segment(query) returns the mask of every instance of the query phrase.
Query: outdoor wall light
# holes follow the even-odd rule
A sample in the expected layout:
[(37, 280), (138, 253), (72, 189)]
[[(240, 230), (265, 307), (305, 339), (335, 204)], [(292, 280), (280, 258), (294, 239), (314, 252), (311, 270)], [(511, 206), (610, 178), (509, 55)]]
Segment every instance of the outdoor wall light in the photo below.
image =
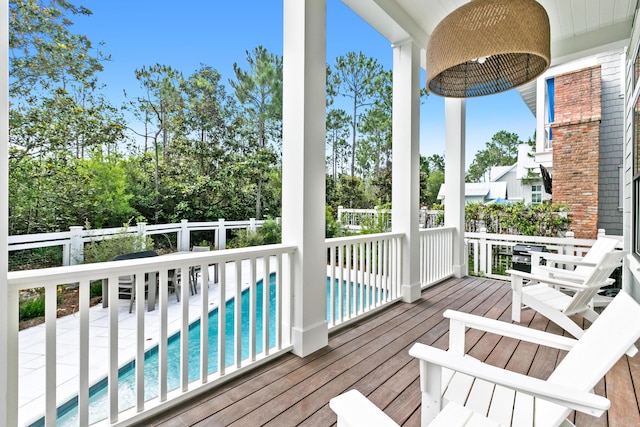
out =
[(430, 91), (441, 96), (463, 98), (487, 95), (502, 92), (533, 80), (550, 66), (550, 28), (548, 15), (543, 7), (534, 0), (473, 0), (454, 11), (443, 19), (436, 27), (429, 38), (426, 56), (427, 86)]

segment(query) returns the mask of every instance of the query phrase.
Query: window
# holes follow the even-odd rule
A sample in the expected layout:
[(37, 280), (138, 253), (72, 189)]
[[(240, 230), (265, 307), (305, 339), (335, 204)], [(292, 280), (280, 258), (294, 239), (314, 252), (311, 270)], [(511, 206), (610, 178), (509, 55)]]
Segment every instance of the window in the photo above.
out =
[(537, 185), (532, 185), (531, 190), (531, 203), (534, 204), (538, 204), (542, 203), (542, 185), (540, 184), (535, 184)]
[(547, 88), (547, 110), (545, 127), (546, 135), (545, 146), (545, 150), (551, 150), (552, 146), (552, 141), (553, 137), (551, 125), (554, 122), (555, 84), (554, 78), (550, 78), (546, 80)]

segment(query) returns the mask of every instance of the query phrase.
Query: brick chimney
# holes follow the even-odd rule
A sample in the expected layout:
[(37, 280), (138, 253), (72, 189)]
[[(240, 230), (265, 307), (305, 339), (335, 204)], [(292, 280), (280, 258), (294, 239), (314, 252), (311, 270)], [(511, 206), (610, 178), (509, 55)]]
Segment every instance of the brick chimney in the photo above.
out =
[(571, 228), (577, 238), (595, 239), (597, 237), (598, 205), (599, 156), (601, 111), (601, 66), (596, 66), (555, 76), (554, 113), (554, 122), (551, 126), (553, 134), (553, 202), (558, 203), (566, 203), (572, 218)]

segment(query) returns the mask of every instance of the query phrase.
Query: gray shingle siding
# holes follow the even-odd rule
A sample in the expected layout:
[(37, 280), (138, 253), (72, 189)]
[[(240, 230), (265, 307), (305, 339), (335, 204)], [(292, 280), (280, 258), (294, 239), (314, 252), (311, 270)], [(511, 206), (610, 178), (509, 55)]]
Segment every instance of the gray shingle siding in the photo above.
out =
[(623, 216), (620, 209), (619, 192), (619, 166), (623, 165), (624, 121), (624, 102), (621, 89), (621, 50), (598, 55), (598, 63), (601, 67), (602, 83), (602, 118), (600, 132), (599, 179), (598, 228), (604, 228), (607, 234), (614, 235), (623, 235)]

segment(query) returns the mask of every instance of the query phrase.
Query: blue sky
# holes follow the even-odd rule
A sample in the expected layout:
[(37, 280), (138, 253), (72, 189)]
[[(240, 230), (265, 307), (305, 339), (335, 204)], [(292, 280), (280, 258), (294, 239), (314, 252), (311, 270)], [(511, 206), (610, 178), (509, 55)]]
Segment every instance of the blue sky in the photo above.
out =
[[(246, 67), (245, 52), (261, 44), (273, 53), (282, 54), (282, 0), (180, 0), (74, 0), (87, 7), (94, 13), (89, 17), (76, 17), (74, 28), (76, 32), (87, 35), (95, 45), (102, 40), (105, 44), (101, 49), (112, 56), (101, 76), (101, 81), (107, 85), (107, 95), (117, 106), (124, 101), (123, 90), (134, 96), (140, 88), (134, 74), (134, 69), (159, 63), (172, 66), (188, 76), (202, 64), (211, 66), (221, 73), (225, 84), (233, 77), (233, 62)], [(467, 100), (466, 165), (470, 163), (475, 155), (496, 132), (504, 130), (518, 134), (523, 141), (534, 135), (535, 119), (516, 91), (512, 90), (507, 93)], [(387, 69), (392, 69), (392, 52), (389, 42), (362, 20), (339, 0), (327, 0), (327, 61), (332, 65), (336, 57), (351, 51), (360, 52), (375, 58)], [(432, 94), (421, 107), (421, 155), (445, 154), (444, 118), (444, 99)]]

